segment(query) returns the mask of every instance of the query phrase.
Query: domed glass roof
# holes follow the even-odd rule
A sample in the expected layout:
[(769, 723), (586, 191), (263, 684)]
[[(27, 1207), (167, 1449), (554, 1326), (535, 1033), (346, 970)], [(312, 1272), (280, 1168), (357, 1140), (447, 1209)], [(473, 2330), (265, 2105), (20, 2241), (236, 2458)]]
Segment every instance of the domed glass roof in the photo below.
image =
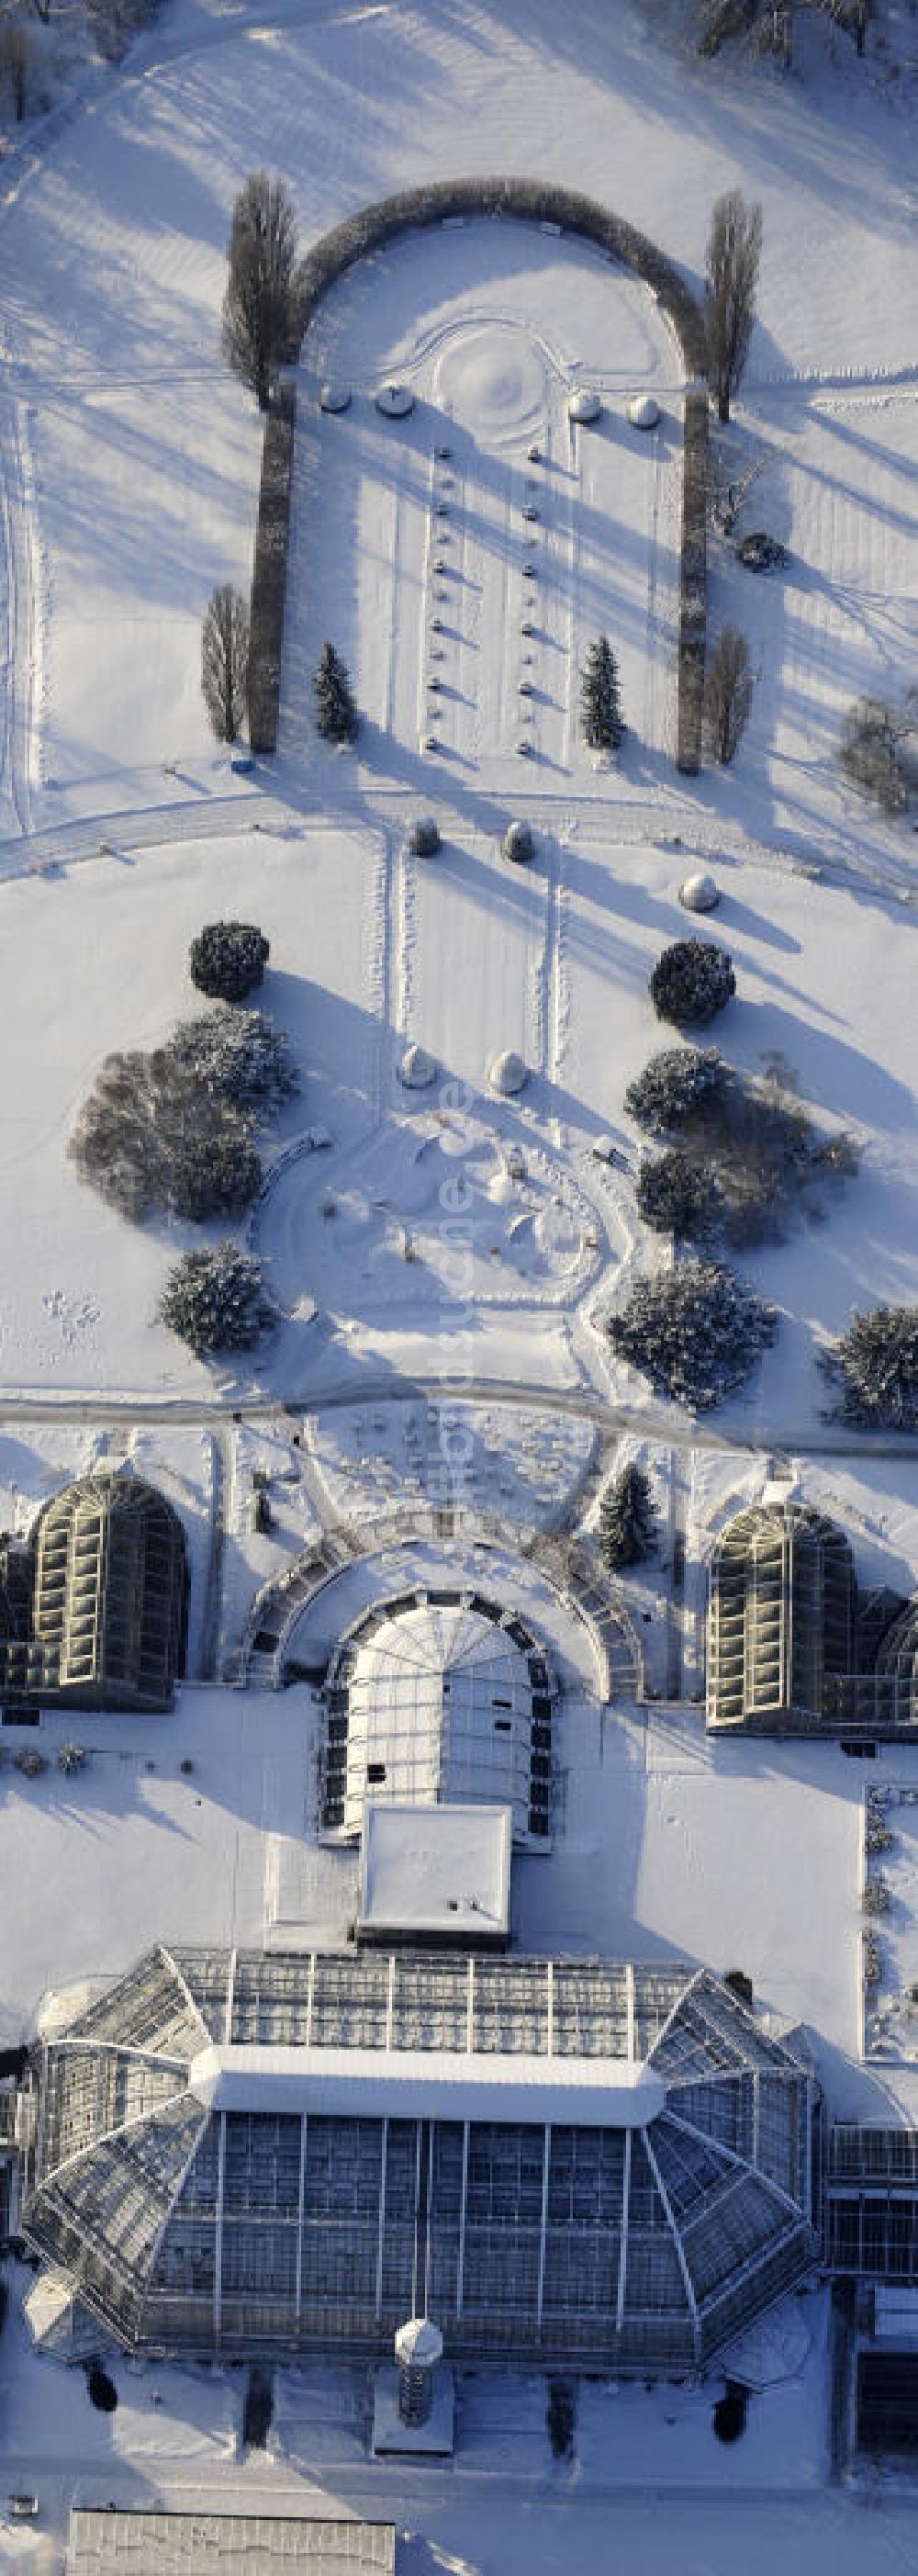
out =
[[(511, 1806), (516, 1840), (529, 1838), (535, 1805), (547, 1808), (550, 1761), (551, 1686), (546, 1658), (524, 1623), (481, 1595), (430, 1591), (379, 1604), (342, 1640), (330, 1672), (325, 1698), (328, 1713), (323, 1820), (327, 1829), (359, 1834), (367, 1796), (421, 1803), (481, 1801)], [(545, 1787), (545, 1798), (533, 1797), (536, 1785)]]
[(424, 2279), (429, 2310), (451, 2356), (500, 2354), (645, 2372), (706, 2361), (815, 2259), (810, 2152), (816, 2089), (810, 2071), (710, 1974), (680, 1963), (653, 1966), (423, 1952), (270, 1953), (157, 1949), (40, 2056), (34, 2177), (22, 2218), (26, 2236), (127, 2346), (181, 2352), (293, 2352), (331, 2345), (385, 2352)]

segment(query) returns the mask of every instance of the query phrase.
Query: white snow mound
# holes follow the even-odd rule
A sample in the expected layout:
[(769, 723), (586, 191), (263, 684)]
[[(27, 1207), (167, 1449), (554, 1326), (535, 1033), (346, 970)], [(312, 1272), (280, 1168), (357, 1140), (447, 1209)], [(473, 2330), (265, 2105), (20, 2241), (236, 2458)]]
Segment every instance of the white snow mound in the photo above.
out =
[(504, 1050), (491, 1061), (488, 1078), (491, 1088), (504, 1096), (513, 1095), (522, 1090), (529, 1078), (528, 1069), (522, 1057), (514, 1050)]

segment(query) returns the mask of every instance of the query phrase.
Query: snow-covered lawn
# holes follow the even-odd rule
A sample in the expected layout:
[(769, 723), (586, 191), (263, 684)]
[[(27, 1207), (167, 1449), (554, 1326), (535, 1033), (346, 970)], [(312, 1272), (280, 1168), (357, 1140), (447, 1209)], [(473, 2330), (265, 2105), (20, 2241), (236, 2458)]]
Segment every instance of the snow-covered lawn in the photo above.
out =
[[(638, 768), (674, 734), (673, 646), (681, 466), (681, 375), (678, 347), (643, 289), (586, 244), (549, 239), (534, 227), (497, 218), (445, 225), (377, 252), (329, 296), (303, 354), (285, 652), (281, 753), (307, 758), (313, 736), (310, 680), (324, 635), (333, 633), (352, 669), (366, 722), (359, 755), (366, 780), (417, 774), (416, 754), (430, 733), (437, 741), (424, 773), (440, 793), (520, 793), (518, 745), (530, 753), (527, 781), (542, 793), (573, 777), (592, 786), (593, 764), (578, 735), (578, 675), (590, 638), (607, 631), (619, 659), (624, 704), (639, 741)], [(627, 424), (626, 401), (647, 384), (659, 385), (667, 413), (650, 437)], [(596, 385), (606, 406), (597, 428), (573, 429), (567, 403), (580, 381)], [(416, 401), (408, 420), (385, 420), (372, 406), (375, 388), (402, 380)], [(339, 417), (316, 414), (322, 380), (352, 387), (352, 407)]]
[[(306, 1819), (310, 1739), (299, 1694), (265, 1695), (185, 1687), (171, 1716), (140, 1719), (66, 1712), (44, 1717), (40, 1728), (3, 1728), (0, 1803), (3, 1848), (17, 1858), (0, 1872), (0, 2037), (6, 2045), (33, 2028), (41, 1996), (75, 1979), (117, 1975), (157, 1939), (261, 1943), (266, 1921), (266, 1873), (271, 1834), (296, 1839)], [(87, 1770), (71, 1779), (56, 1770), (56, 1748), (75, 1734), (91, 1754)], [(21, 1747), (43, 1750), (51, 1766), (37, 1781), (20, 1777), (12, 1758)]]

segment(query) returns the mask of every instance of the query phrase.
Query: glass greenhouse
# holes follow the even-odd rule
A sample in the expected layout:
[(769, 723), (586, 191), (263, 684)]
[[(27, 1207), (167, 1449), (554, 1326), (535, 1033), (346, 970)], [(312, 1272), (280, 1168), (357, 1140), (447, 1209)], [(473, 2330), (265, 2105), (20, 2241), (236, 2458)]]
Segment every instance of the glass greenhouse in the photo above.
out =
[(815, 2256), (811, 2151), (817, 2089), (810, 2071), (705, 1970), (415, 1951), (275, 1954), (157, 1948), (35, 2058), (36, 2127), (22, 2223), (26, 2235), (127, 2347), (177, 2353), (388, 2352), (394, 2327), (409, 2314), (430, 2314), (453, 2358), (490, 2356), (646, 2372), (677, 2370), (705, 2360), (803, 2272)]

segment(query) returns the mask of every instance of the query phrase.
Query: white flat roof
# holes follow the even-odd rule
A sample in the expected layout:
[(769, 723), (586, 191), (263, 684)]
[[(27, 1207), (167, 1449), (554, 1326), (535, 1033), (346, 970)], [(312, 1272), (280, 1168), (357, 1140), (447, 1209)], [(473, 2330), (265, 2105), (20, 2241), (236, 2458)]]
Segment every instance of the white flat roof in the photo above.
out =
[(209, 2047), (192, 2060), (188, 2080), (192, 2093), (208, 2111), (343, 2117), (457, 2120), (625, 2128), (644, 2127), (665, 2108), (663, 2081), (642, 2061), (569, 2056), (239, 2044)]
[(460, 1939), (478, 1934), (506, 1935), (508, 1929), (512, 1835), (512, 1815), (509, 1807), (474, 1803), (431, 1807), (369, 1799), (364, 1807), (361, 1861), (361, 1927), (369, 1931), (441, 1932)]

